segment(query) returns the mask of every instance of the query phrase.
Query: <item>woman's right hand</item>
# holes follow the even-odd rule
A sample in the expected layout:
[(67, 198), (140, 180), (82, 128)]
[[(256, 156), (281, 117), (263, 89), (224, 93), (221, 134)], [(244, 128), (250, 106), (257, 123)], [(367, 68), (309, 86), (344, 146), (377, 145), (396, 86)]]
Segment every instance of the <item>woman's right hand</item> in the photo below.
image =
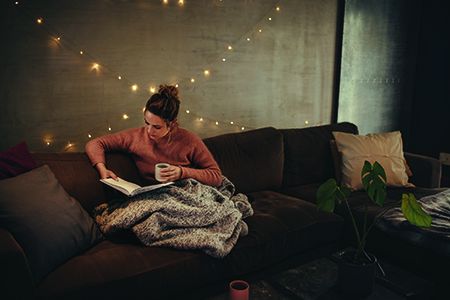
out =
[(96, 166), (99, 173), (101, 179), (112, 178), (115, 180), (118, 180), (118, 176), (113, 172), (110, 170), (106, 168), (105, 164), (101, 163), (96, 164)]

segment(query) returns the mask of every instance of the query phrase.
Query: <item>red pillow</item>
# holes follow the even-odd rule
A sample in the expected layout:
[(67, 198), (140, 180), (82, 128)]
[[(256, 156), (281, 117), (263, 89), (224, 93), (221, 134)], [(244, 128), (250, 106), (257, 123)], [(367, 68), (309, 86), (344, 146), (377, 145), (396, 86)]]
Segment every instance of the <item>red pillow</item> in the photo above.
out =
[(24, 173), (36, 168), (37, 164), (31, 155), (25, 142), (22, 142), (0, 153), (0, 179), (3, 179), (16, 176), (20, 174)]

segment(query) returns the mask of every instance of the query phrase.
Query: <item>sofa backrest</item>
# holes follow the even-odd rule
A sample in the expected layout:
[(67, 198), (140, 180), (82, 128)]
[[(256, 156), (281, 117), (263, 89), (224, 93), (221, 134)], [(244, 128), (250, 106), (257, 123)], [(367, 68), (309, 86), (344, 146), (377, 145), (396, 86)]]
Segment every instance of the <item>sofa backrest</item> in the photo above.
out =
[[(243, 132), (226, 134), (204, 139), (205, 143), (217, 161), (224, 175), (228, 177), (235, 185), (239, 192), (250, 192), (264, 190), (269, 190), (311, 183), (320, 183), (335, 175), (330, 148), (331, 131), (338, 131), (357, 133), (357, 127), (349, 122), (329, 125), (298, 129), (277, 129), (270, 127)], [(89, 213), (97, 205), (120, 194), (100, 182), (97, 171), (92, 166), (85, 153), (32, 153), (39, 165), (48, 164), (65, 190), (78, 200)], [(106, 157), (108, 167), (120, 177), (139, 184), (144, 184), (130, 155), (123, 153), (108, 153)]]
[(284, 144), (284, 160), (283, 187), (291, 187), (306, 184), (317, 183), (321, 183), (330, 178), (334, 177), (334, 165), (330, 148), (330, 141), (332, 138), (332, 131), (338, 131), (356, 134), (358, 133), (357, 126), (351, 123), (344, 122), (340, 123), (299, 129), (279, 129), (283, 136)]
[[(121, 194), (108, 187), (99, 181), (99, 177), (97, 171), (91, 164), (85, 153), (32, 153), (33, 157), (39, 165), (47, 164), (53, 172), (60, 183), (69, 194), (78, 200), (85, 209), (89, 212), (97, 205)], [(108, 153), (106, 156), (107, 166), (119, 176), (125, 179), (141, 184), (142, 182), (137, 169), (130, 156), (124, 153)]]
[(209, 149), (218, 163), (222, 171), (223, 175), (233, 182), (239, 192), (249, 192), (263, 190), (276, 189), (281, 187), (283, 172), (283, 138), (281, 133), (273, 127), (267, 127), (246, 132), (226, 134), (204, 139), (205, 144)]

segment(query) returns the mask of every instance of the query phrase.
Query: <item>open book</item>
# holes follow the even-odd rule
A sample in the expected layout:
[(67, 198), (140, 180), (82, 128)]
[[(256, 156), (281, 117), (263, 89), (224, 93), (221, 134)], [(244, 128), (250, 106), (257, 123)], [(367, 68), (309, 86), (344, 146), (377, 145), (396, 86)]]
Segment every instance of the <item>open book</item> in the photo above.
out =
[(118, 177), (118, 181), (115, 180), (111, 178), (104, 179), (100, 179), (100, 181), (116, 189), (121, 192), (130, 197), (145, 192), (157, 189), (168, 185), (173, 184), (173, 182), (168, 182), (157, 184), (142, 187), (134, 183), (130, 182), (127, 181)]

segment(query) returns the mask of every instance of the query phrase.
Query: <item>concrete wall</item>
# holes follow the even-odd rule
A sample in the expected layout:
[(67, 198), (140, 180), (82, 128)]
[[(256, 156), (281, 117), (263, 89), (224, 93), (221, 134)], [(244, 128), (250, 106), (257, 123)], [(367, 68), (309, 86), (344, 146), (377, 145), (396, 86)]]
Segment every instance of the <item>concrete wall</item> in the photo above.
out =
[[(93, 137), (122, 129), (142, 125), (142, 108), (151, 94), (150, 87), (156, 87), (161, 83), (179, 84), (182, 101), (182, 108), (179, 118), (181, 126), (194, 131), (203, 137), (267, 126), (282, 128), (307, 126), (331, 122), (331, 115), (335, 51), (337, 0), (260, 1), (190, 0), (181, 5), (172, 0), (167, 5), (160, 1), (85, 1), (43, 1), (27, 1), (14, 6), (14, 1), (2, 1), (1, 15), (0, 82), (0, 99), (2, 106), (0, 125), (0, 150), (25, 139), (32, 151), (83, 151), (89, 133)], [(90, 69), (94, 61), (101, 65), (98, 71)], [(36, 24), (37, 17), (43, 17), (43, 25)], [(130, 88), (134, 83), (139, 87), (135, 93)], [(209, 76), (204, 75), (205, 68), (211, 72)], [(127, 114), (130, 118), (122, 119), (123, 114)], [(69, 142), (74, 146), (66, 147)]]

